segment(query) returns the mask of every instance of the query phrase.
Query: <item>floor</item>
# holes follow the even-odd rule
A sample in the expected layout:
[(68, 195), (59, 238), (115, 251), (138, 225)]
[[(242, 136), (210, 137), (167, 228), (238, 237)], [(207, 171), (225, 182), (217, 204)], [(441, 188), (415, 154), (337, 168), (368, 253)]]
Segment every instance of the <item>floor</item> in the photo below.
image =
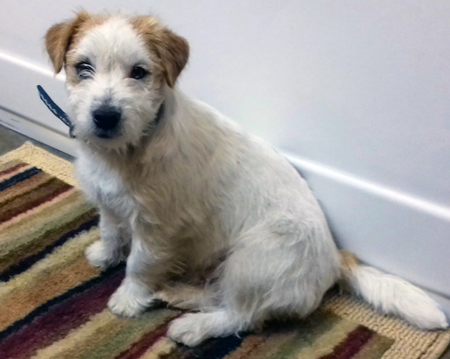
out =
[(71, 161), (73, 160), (73, 157), (67, 154), (34, 140), (6, 128), (0, 125), (0, 155), (1, 155), (19, 147), (26, 142), (29, 141), (38, 146), (58, 156)]
[[(17, 133), (2, 126), (0, 126), (0, 155), (8, 152), (20, 146), (27, 141), (30, 141), (34, 144), (45, 149), (50, 152), (56, 155), (71, 161), (73, 160), (73, 157), (36, 141)], [(443, 355), (440, 359), (450, 359), (450, 345)]]

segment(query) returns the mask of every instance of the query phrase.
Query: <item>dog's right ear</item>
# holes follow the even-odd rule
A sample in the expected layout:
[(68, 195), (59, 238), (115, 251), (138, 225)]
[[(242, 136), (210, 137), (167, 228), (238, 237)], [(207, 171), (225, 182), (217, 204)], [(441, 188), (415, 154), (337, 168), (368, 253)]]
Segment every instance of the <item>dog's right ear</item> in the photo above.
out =
[(166, 82), (171, 87), (173, 87), (179, 75), (186, 65), (189, 57), (189, 44), (183, 37), (179, 36), (164, 26), (153, 16), (139, 16), (132, 18), (132, 23), (138, 33), (145, 41), (147, 45), (156, 55), (160, 59), (162, 72)]
[(46, 48), (53, 65), (55, 73), (59, 73), (61, 70), (65, 61), (65, 55), (74, 36), (85, 21), (91, 17), (91, 16), (88, 12), (83, 10), (78, 13), (75, 19), (52, 26), (47, 32), (45, 39)]

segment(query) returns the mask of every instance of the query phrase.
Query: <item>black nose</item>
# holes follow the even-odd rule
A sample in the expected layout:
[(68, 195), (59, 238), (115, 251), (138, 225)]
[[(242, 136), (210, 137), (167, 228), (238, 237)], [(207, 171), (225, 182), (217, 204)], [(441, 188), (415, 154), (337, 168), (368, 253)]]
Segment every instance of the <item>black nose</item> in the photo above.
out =
[(93, 111), (93, 119), (96, 126), (101, 129), (106, 131), (114, 129), (117, 125), (120, 120), (121, 116), (121, 112), (117, 109), (113, 107), (107, 106), (103, 106)]

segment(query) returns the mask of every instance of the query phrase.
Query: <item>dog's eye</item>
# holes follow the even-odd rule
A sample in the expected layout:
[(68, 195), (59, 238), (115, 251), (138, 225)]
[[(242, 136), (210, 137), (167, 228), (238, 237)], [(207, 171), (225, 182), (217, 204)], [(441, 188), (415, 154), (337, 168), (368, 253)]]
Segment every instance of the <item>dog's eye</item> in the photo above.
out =
[(149, 72), (142, 67), (140, 66), (134, 66), (130, 74), (130, 78), (138, 80), (143, 79)]
[(77, 73), (78, 77), (83, 80), (91, 78), (95, 71), (94, 67), (89, 63), (87, 62), (80, 62), (75, 66)]

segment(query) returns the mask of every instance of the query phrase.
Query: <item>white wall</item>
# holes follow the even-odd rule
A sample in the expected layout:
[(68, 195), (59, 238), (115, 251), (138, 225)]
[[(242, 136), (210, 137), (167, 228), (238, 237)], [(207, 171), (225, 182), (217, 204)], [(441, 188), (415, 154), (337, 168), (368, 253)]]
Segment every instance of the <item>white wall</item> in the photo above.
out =
[(0, 106), (63, 133), (67, 130), (38, 101), (35, 85), (42, 84), (60, 104), (64, 103), (63, 81), (51, 78), (49, 63), (43, 50), (42, 39), (49, 25), (71, 16), (80, 5), (93, 12), (107, 10), (157, 14), (176, 31), (190, 40), (192, 54), (189, 65), (181, 79), (180, 86), (184, 91), (211, 104), (253, 132), (265, 138), (290, 155), (309, 181), (323, 204), (339, 243), (353, 250), (364, 260), (450, 298), (449, 260), (450, 256), (450, 61), (450, 2), (445, 0), (413, 1), (309, 1), (305, 0), (287, 1), (192, 1), (170, 0), (149, 2), (142, 0), (125, 1), (112, 0), (20, 1), (2, 0), (0, 30)]

